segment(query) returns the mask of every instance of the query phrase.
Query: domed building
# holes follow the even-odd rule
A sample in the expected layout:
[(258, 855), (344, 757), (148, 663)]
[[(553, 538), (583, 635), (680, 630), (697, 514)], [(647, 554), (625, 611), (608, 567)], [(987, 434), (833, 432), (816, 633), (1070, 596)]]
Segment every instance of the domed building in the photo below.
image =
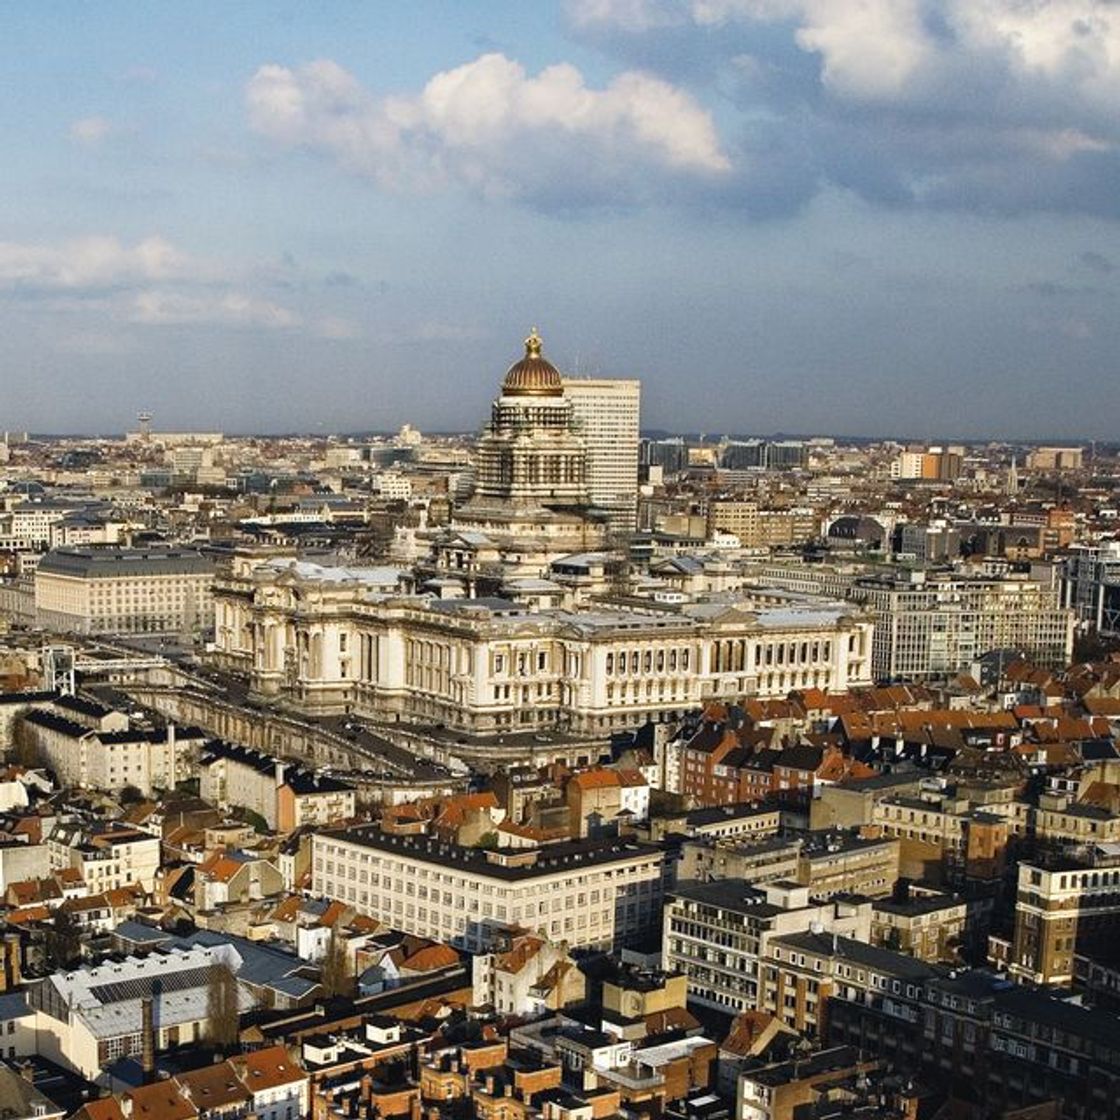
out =
[[(588, 483), (588, 456), (559, 372), (544, 356), (542, 339), (534, 328), (525, 340), (525, 355), (507, 369), (498, 397), (492, 404), (490, 420), (476, 445), (474, 490), (471, 498), (453, 513), (451, 525), (458, 538), (495, 562), (495, 553), (508, 574), (541, 575), (555, 557), (603, 546), (607, 529), (607, 514), (592, 507)], [(441, 556), (441, 569), (460, 569), (468, 563), (462, 554)], [(445, 549), (450, 540), (436, 547)]]

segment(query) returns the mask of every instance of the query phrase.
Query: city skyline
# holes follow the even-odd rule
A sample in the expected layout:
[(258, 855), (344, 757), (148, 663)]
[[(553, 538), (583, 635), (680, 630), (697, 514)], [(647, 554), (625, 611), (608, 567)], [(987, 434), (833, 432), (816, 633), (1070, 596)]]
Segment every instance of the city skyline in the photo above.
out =
[(939, 3), (822, 4), (813, 0), (573, 0), (565, 5), (306, 9), (297, 5), (166, 7), (138, 21), (127, 5), (36, 5), (10, 10), (0, 56), (15, 85), (3, 115), (10, 141), (5, 220), (0, 225), (0, 359), (6, 372), (4, 427), (37, 431), (122, 432), (147, 408), (160, 426), (250, 432), (392, 430), (407, 420), (432, 431), (477, 431), (495, 378), (515, 359), (528, 324), (539, 323), (549, 358), (565, 373), (643, 380), (643, 429), (790, 432), (851, 436), (880, 432), (916, 439), (1092, 440), (1111, 437), (1120, 416), (1110, 384), (1116, 347), (1117, 129), (1110, 106), (1120, 80), (1120, 18), (1092, 0), (1056, 0), (1048, 5)]

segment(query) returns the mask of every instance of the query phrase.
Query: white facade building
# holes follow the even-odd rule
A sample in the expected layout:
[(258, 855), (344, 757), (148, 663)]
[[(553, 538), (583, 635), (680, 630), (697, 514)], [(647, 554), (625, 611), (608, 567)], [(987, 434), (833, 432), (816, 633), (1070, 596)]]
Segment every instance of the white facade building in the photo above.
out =
[(235, 559), (232, 573), (216, 584), (216, 653), (220, 664), (248, 674), (256, 691), (284, 697), (314, 712), (353, 711), (373, 718), (444, 725), (472, 732), (558, 727), (585, 734), (671, 718), (715, 698), (744, 696), (783, 697), (792, 689), (814, 687), (836, 692), (871, 683), (872, 623), (855, 609), (827, 603), (813, 609), (751, 607), (731, 602), (702, 603), (675, 609), (532, 610), (503, 600), (451, 599), (383, 592), (355, 571), (347, 579), (309, 564), (283, 570), (247, 554)]
[(609, 512), (611, 528), (623, 532), (636, 528), (641, 381), (634, 379), (588, 379), (568, 377), (563, 379), (564, 396), (571, 402), (574, 421), (586, 447), (588, 488), (592, 504)]
[(486, 948), (496, 930), (515, 924), (556, 942), (565, 941), (571, 946), (617, 947), (642, 934), (660, 915), (665, 882), (670, 872), (668, 855), (659, 848), (628, 842), (557, 844), (542, 850), (490, 851), (462, 847), (425, 836), (409, 836), (386, 833), (375, 825), (317, 834), (312, 838), (312, 891), (343, 902), (393, 928), (476, 951)]

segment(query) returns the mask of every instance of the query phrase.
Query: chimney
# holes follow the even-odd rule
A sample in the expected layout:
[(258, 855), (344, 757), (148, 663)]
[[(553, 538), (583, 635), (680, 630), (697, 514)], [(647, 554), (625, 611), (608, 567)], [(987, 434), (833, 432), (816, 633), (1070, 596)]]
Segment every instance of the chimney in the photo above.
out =
[(173, 720), (167, 722), (167, 743), (169, 747), (174, 748), (176, 740), (176, 728)]
[(123, 1096), (119, 1102), (122, 1115), (128, 1120), (132, 1117), (133, 1109), (133, 1103), (130, 1096)]
[(285, 767), (284, 761), (279, 760), (275, 760), (275, 782), (277, 787), (284, 785)]
[(141, 1066), (143, 1073), (143, 1080), (145, 1084), (149, 1083), (154, 1079), (155, 1063), (155, 1051), (154, 1012), (153, 999), (150, 995), (142, 998), (141, 1002), (142, 1020), (142, 1039)]

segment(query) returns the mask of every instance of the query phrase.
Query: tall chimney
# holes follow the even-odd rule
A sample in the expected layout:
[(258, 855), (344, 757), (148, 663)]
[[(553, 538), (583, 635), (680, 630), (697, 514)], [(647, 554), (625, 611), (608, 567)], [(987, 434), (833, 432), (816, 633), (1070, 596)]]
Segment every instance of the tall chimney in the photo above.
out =
[(154, 1080), (155, 1064), (154, 1002), (151, 995), (142, 998), (141, 1002), (142, 1018), (142, 1042), (141, 1063), (144, 1083), (149, 1083)]

